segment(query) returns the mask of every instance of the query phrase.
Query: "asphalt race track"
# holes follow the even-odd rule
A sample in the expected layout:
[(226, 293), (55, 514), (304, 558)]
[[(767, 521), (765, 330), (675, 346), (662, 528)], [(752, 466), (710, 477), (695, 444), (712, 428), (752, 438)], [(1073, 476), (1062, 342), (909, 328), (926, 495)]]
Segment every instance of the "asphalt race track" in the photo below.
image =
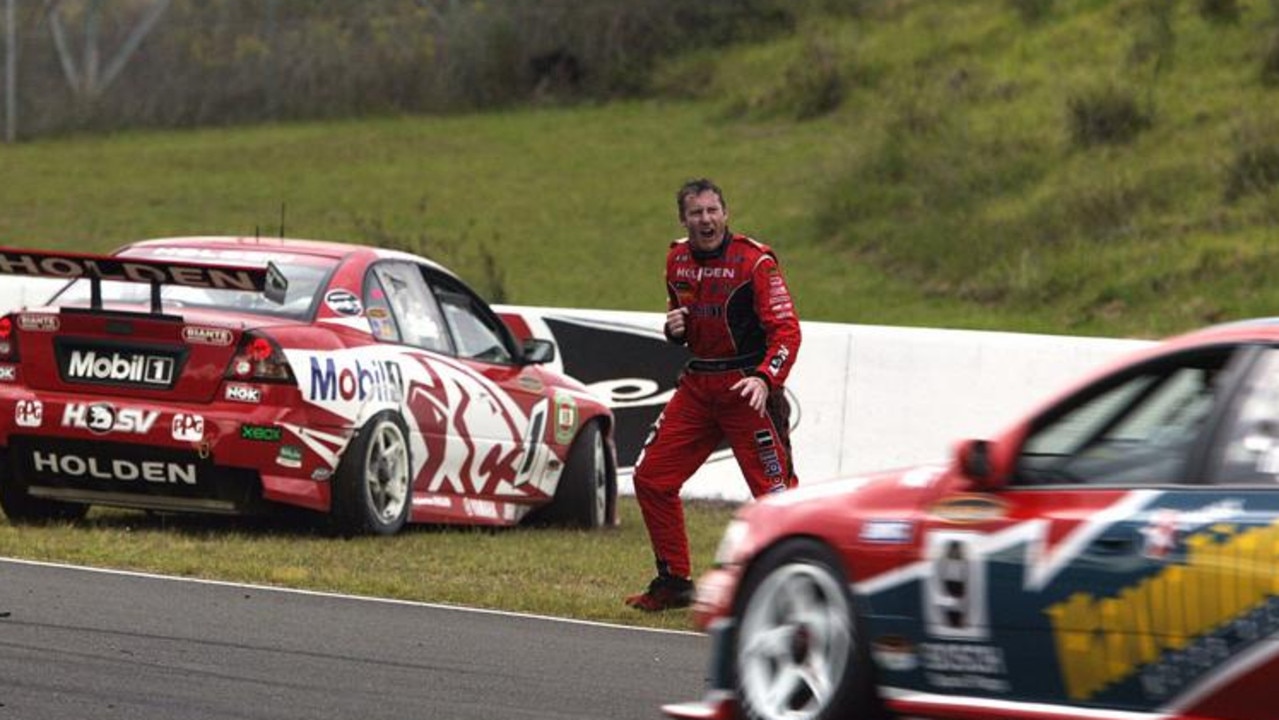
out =
[(454, 720), (509, 718), (660, 719), (660, 704), (700, 697), (709, 647), (702, 636), (441, 607), (90, 570), (0, 559), (0, 720), (143, 719)]

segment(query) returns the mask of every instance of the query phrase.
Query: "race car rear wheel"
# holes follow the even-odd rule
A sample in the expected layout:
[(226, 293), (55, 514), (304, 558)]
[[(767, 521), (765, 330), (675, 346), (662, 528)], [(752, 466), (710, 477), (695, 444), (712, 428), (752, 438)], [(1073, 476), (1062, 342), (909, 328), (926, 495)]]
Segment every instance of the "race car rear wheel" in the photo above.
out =
[(407, 433), (401, 420), (391, 412), (375, 415), (352, 439), (335, 474), (332, 488), (333, 520), (338, 531), (346, 535), (372, 534), (391, 535), (399, 531), (407, 521), (410, 505), (411, 467)]
[(756, 720), (828, 720), (851, 717), (882, 718), (882, 708), (876, 697), (868, 649), (862, 636), (845, 574), (834, 551), (817, 541), (802, 539), (787, 541), (765, 555), (747, 577), (737, 604), (737, 631), (732, 654), (736, 688), (744, 716)]
[(616, 493), (616, 481), (607, 458), (603, 434), (597, 421), (583, 426), (571, 445), (566, 465), (551, 504), (534, 516), (533, 522), (571, 527), (596, 528), (604, 526), (608, 521)]
[(12, 523), (31, 523), (73, 521), (80, 520), (88, 513), (89, 505), (66, 502), (35, 497), (30, 494), (26, 483), (12, 475), (0, 477), (0, 507)]

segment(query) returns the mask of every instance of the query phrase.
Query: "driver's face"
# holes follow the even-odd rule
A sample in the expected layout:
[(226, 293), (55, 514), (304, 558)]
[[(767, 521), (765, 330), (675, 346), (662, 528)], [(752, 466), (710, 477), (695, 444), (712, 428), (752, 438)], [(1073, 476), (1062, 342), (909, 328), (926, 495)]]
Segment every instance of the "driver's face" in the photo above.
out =
[(728, 214), (716, 193), (708, 190), (695, 195), (685, 195), (681, 222), (688, 232), (689, 241), (695, 249), (706, 251), (714, 250), (723, 240), (727, 226)]

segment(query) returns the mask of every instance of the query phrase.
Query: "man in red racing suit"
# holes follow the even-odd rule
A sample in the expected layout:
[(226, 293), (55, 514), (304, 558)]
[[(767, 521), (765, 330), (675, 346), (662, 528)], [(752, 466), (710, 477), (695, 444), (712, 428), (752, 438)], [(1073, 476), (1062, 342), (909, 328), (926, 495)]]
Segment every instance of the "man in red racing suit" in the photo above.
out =
[(676, 193), (681, 221), (689, 235), (671, 244), (666, 263), (668, 307), (664, 333), (671, 342), (686, 343), (694, 355), (681, 375), (675, 393), (652, 428), (634, 470), (635, 489), (656, 558), (658, 574), (646, 592), (626, 598), (627, 605), (649, 612), (687, 606), (692, 600), (691, 564), (680, 488), (722, 441), (727, 439), (754, 497), (795, 486), (788, 432), (789, 408), (782, 387), (795, 361), (801, 340), (800, 324), (777, 259), (768, 246), (727, 229), (728, 212), (721, 189), (704, 178), (687, 183)]

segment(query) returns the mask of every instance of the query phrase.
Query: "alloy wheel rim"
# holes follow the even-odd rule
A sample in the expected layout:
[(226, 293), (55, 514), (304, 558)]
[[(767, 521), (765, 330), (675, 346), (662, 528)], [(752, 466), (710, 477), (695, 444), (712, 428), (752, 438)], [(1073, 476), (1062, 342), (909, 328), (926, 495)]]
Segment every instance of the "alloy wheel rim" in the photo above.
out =
[(759, 717), (769, 720), (811, 720), (818, 717), (829, 707), (844, 675), (855, 641), (847, 596), (840, 583), (823, 568), (805, 563), (793, 563), (781, 567), (767, 577), (752, 596), (746, 609), (738, 635), (737, 666), (741, 687), (746, 700)]

